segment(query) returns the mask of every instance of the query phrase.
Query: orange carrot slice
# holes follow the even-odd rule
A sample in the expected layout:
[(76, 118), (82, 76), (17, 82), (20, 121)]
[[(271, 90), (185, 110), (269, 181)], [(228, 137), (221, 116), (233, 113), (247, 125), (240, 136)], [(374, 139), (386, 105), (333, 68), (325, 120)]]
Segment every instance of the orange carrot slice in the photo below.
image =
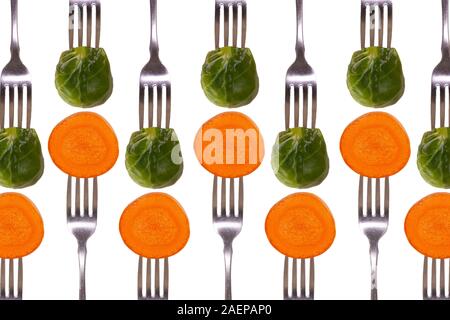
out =
[(225, 112), (214, 117), (206, 122), (199, 131), (195, 139), (194, 147), (197, 158), (204, 168), (214, 175), (226, 178), (232, 178), (241, 177), (249, 174), (256, 170), (260, 165), (264, 156), (264, 143), (258, 127), (250, 118), (243, 114), (238, 112)]
[(418, 251), (424, 255), (431, 258), (443, 259), (450, 258), (450, 193), (434, 193), (424, 198), (412, 206), (405, 220), (405, 231), (407, 238), (412, 246)]
[(117, 138), (113, 130), (107, 121), (98, 114), (90, 112), (80, 112), (68, 117), (59, 123), (53, 130), (50, 136), (48, 146), (50, 155), (54, 163), (64, 172), (72, 176), (82, 178), (88, 178), (100, 176), (108, 171), (113, 167), (117, 160), (119, 151)]
[(372, 178), (378, 178), (391, 176), (400, 171), (408, 162), (410, 155), (410, 142), (407, 133), (401, 124), (395, 117), (383, 112), (372, 112), (359, 117), (347, 126), (342, 135), (340, 143), (340, 149), (344, 160), (350, 168), (360, 175)]
[(332, 245), (335, 237), (335, 223), (332, 215), (326, 204), (318, 197), (309, 193), (296, 193), (286, 197), (274, 205), (267, 216), (265, 224), (265, 230), (269, 241), (278, 251), (287, 256), (294, 258), (312, 258), (322, 254)]
[(140, 256), (148, 258), (165, 258), (173, 255), (179, 252), (186, 244), (189, 238), (190, 233), (189, 222), (184, 210), (178, 202), (172, 197), (164, 193), (151, 193), (138, 198), (125, 209), (121, 217), (119, 227), (122, 238), (126, 245), (133, 251)]
[(4, 193), (0, 195), (0, 258), (7, 259), (13, 259), (23, 257), (31, 253), (38, 248), (42, 241), (44, 232), (43, 222), (38, 210), (30, 199), (18, 193)]

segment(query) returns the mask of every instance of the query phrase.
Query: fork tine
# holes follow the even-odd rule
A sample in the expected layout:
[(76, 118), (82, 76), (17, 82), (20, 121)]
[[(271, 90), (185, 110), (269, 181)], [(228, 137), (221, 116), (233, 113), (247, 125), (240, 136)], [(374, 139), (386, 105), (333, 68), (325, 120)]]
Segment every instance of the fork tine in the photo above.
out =
[(314, 299), (314, 294), (315, 276), (315, 269), (314, 258), (311, 258), (310, 261), (310, 266), (309, 285), (309, 297), (310, 299)]
[(9, 259), (9, 297), (10, 299), (14, 298), (15, 294), (14, 291), (14, 282), (15, 284), (14, 277), (14, 261), (13, 259)]
[(75, 7), (73, 4), (69, 4), (69, 27), (68, 25), (69, 31), (69, 48), (72, 49), (73, 47), (74, 41), (74, 37), (75, 19)]
[(223, 8), (224, 12), (224, 46), (228, 46), (229, 44), (229, 15), (230, 7), (224, 4)]
[(432, 83), (431, 92), (431, 129), (434, 130), (436, 125), (436, 90), (438, 90)]
[(369, 14), (370, 32), (370, 46), (374, 46), (375, 44), (375, 24), (376, 14), (376, 10), (374, 5), (370, 5), (369, 10)]
[(291, 90), (291, 86), (288, 84), (286, 84), (285, 89), (285, 128), (286, 130), (289, 128), (290, 124), (290, 104)]
[(287, 300), (289, 297), (289, 285), (288, 281), (289, 273), (289, 259), (286, 255), (284, 261), (283, 281), (283, 294), (284, 300)]
[(292, 292), (291, 296), (295, 298), (296, 297), (298, 297), (297, 286), (297, 259), (293, 259), (292, 266)]
[(378, 31), (379, 29), (378, 36), (378, 43), (379, 47), (382, 47), (383, 45), (384, 33), (384, 4), (380, 4), (378, 8), (379, 10), (379, 24)]
[(92, 45), (92, 5), (89, 4), (85, 7), (87, 7), (87, 47), (91, 47)]
[(98, 2), (95, 4), (96, 14), (96, 48), (98, 48), (100, 47), (101, 23), (101, 4), (102, 3)]
[(391, 48), (392, 38), (392, 33), (393, 19), (392, 4), (388, 2), (387, 4), (388, 18), (387, 43), (387, 48)]
[(3, 84), (0, 84), (0, 129), (2, 129), (4, 128), (5, 116), (5, 106), (6, 92), (5, 88)]
[(5, 259), (2, 258), (0, 264), (0, 274), (0, 297), (5, 298), (6, 296), (6, 282), (5, 271), (6, 273)]
[(317, 111), (317, 87), (316, 85), (312, 85), (312, 111), (311, 128), (314, 129), (315, 129), (316, 125)]
[(155, 285), (155, 292), (154, 294), (155, 298), (159, 298), (161, 297), (160, 288), (160, 259), (155, 259), (155, 281), (154, 279)]
[(161, 86), (157, 86), (157, 127), (161, 127), (162, 119), (162, 88)]
[(221, 189), (221, 217), (225, 217), (227, 216), (226, 207), (226, 180), (228, 179), (222, 178)]
[(89, 181), (86, 177), (84, 180), (84, 191), (83, 208), (83, 216), (89, 216)]
[(14, 108), (14, 87), (10, 85), (8, 86), (9, 90), (9, 127), (14, 127), (14, 113), (15, 115)]
[(23, 263), (22, 258), (19, 258), (18, 261), (18, 282), (17, 297), (18, 299), (22, 299), (23, 291)]
[(370, 178), (368, 178), (367, 183), (367, 216), (372, 216), (372, 179)]
[(241, 26), (242, 24), (241, 31), (241, 44), (242, 48), (245, 48), (246, 43), (246, 39), (247, 21), (247, 8), (245, 3), (244, 2), (241, 6), (241, 20), (242, 18)]
[(301, 259), (300, 264), (301, 262), (300, 275), (300, 297), (302, 298), (306, 298), (306, 277), (305, 270), (306, 268), (305, 259)]
[(71, 218), (72, 216), (72, 178), (69, 174), (68, 177), (67, 187), (66, 200), (66, 209), (67, 219)]
[(375, 195), (375, 216), (381, 216), (380, 199), (380, 179), (378, 178), (376, 178), (376, 185), (375, 190), (376, 188)]
[(423, 292), (422, 290), (424, 300), (428, 299), (429, 295), (428, 297), (428, 259), (425, 255), (424, 257), (423, 268), (423, 278), (422, 282), (423, 286)]
[(244, 182), (243, 177), (240, 177), (239, 180), (239, 191), (238, 208), (238, 216), (242, 218), (243, 218), (243, 212), (244, 194)]
[(169, 265), (168, 258), (165, 258), (164, 261), (164, 273), (163, 296), (166, 299), (168, 299), (168, 295), (169, 279)]
[(146, 87), (141, 83), (139, 89), (139, 128), (140, 130), (143, 129), (144, 123), (144, 116), (145, 100), (144, 102), (145, 96), (145, 91)]
[(166, 87), (166, 124), (166, 128), (170, 128), (171, 109), (171, 86), (170, 84), (166, 84), (165, 89)]
[(308, 107), (309, 107), (308, 103), (308, 99), (309, 93), (308, 95), (309, 90), (309, 86), (308, 85), (304, 85), (303, 88), (303, 127), (307, 128), (308, 116)]
[(151, 259), (148, 259), (147, 257), (146, 262), (147, 260), (146, 277), (146, 295), (145, 295), (147, 299), (152, 297), (151, 288), (151, 269), (152, 271), (151, 264)]
[(220, 45), (220, 16), (221, 6), (220, 4), (216, 2), (215, 7), (215, 48), (218, 49)]
[(363, 176), (360, 176), (359, 180), (358, 197), (358, 213), (360, 221), (364, 216), (363, 203), (364, 184), (364, 180)]
[(32, 105), (32, 88), (31, 84), (26, 87), (27, 89), (27, 122), (26, 127), (29, 129), (31, 126)]
[(154, 101), (154, 87), (150, 85), (148, 87), (147, 85), (148, 95), (148, 127), (153, 127), (153, 119)]
[(445, 260), (443, 259), (439, 259), (440, 261), (440, 282), (439, 297), (441, 298), (445, 298)]
[(83, 44), (83, 23), (83, 10), (84, 10), (82, 5), (77, 5), (78, 11), (78, 45), (80, 48)]
[(238, 5), (234, 5), (233, 7), (232, 5), (233, 15), (233, 38), (232, 42), (234, 47), (237, 47), (238, 31)]
[(19, 85), (17, 89), (18, 97), (18, 105), (17, 109), (18, 115), (18, 127), (21, 128), (22, 128), (23, 116), (23, 86)]
[(436, 283), (436, 277), (437, 273), (436, 266), (436, 259), (433, 258), (432, 261), (432, 266), (431, 283), (431, 293), (432, 297), (436, 297), (437, 296)]
[(143, 281), (142, 272), (143, 266), (142, 268), (143, 261), (142, 263), (143, 258), (140, 256), (139, 255), (138, 266), (138, 279), (137, 281), (138, 299), (140, 299), (143, 297), (142, 292), (142, 287)]
[(80, 208), (80, 178), (76, 178), (75, 189), (75, 216), (78, 217), (81, 215)]
[(233, 217), (235, 216), (235, 203), (234, 178), (231, 178), (230, 181), (230, 185), (229, 206), (230, 216)]
[(385, 180), (385, 185), (384, 202), (384, 218), (385, 216), (388, 220), (389, 218), (389, 193), (390, 195), (389, 188), (389, 177), (386, 177)]
[(217, 176), (214, 176), (213, 185), (212, 205), (212, 211), (213, 219), (218, 216), (217, 199), (218, 197), (217, 192), (217, 188), (218, 180)]
[(97, 177), (94, 177), (93, 180), (93, 193), (92, 212), (92, 217), (96, 219), (97, 219), (98, 197), (98, 186)]
[(300, 92), (300, 88), (296, 86), (294, 86), (294, 127), (298, 127), (299, 125), (299, 112)]
[(361, 5), (360, 29), (361, 41), (361, 47), (362, 49), (365, 48), (366, 27), (366, 12), (367, 8), (365, 3), (362, 2)]
[(445, 86), (440, 86), (440, 127), (444, 127), (445, 125)]

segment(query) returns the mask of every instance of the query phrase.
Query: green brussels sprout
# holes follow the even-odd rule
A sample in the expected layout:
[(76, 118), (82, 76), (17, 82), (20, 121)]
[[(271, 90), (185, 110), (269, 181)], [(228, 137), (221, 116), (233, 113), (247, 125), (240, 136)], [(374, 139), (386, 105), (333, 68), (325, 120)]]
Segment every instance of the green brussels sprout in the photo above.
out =
[(257, 96), (259, 88), (259, 81), (255, 61), (249, 48), (223, 47), (210, 52), (208, 54), (202, 69), (201, 82), (202, 87), (205, 94), (210, 101), (218, 106), (232, 108), (240, 107), (248, 104)]
[(397, 51), (393, 48), (371, 47), (357, 51), (353, 54), (352, 59), (348, 68), (347, 79), (347, 86), (353, 98), (363, 106), (379, 108), (386, 107), (394, 104), (402, 97), (405, 87), (405, 82), (400, 59)]
[(112, 94), (113, 86), (113, 80), (108, 58), (104, 49), (99, 48), (78, 47), (64, 52), (63, 51), (56, 69), (55, 78), (55, 84), (58, 92), (62, 99), (69, 104), (76, 107), (89, 108), (104, 104)]
[(147, 128), (133, 133), (127, 148), (126, 155), (126, 167), (130, 176), (135, 182), (141, 186), (155, 189), (167, 187), (172, 185), (181, 177), (183, 170), (183, 161), (180, 148), (180, 144), (174, 129), (156, 128)]
[(9, 188), (23, 188), (34, 185), (42, 176), (44, 169), (44, 161), (42, 153), (40, 141), (38, 136), (34, 129), (10, 128), (0, 130), (0, 185)]
[(450, 128), (439, 128), (426, 132), (423, 136), (421, 143), (418, 149), (417, 164), (419, 171), (424, 180), (432, 186), (446, 189), (450, 188)]
[(272, 167), (276, 176), (281, 182), (287, 186), (300, 189), (313, 187), (318, 185), (327, 177), (329, 170), (329, 160), (325, 141), (319, 129), (299, 128), (294, 128), (281, 132), (278, 136), (272, 152)]

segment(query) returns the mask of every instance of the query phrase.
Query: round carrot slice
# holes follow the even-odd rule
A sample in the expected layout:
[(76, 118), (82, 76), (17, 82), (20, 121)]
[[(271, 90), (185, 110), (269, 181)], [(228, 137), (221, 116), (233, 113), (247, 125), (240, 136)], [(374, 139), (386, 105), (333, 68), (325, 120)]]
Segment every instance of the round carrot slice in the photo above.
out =
[(88, 178), (100, 176), (108, 171), (113, 167), (117, 160), (119, 151), (117, 138), (112, 128), (106, 120), (98, 114), (90, 112), (80, 112), (68, 117), (59, 123), (53, 130), (50, 136), (48, 146), (50, 155), (54, 163), (64, 172), (72, 176), (82, 178)]
[(190, 233), (189, 222), (184, 210), (178, 202), (172, 197), (164, 193), (151, 193), (138, 198), (125, 209), (121, 217), (119, 227), (122, 238), (126, 245), (133, 251), (140, 256), (148, 258), (165, 258), (173, 255), (183, 249), (189, 238)]
[(424, 198), (412, 206), (407, 215), (405, 221), (405, 232), (408, 240), (415, 249), (424, 255), (431, 258), (443, 259), (450, 258), (450, 193), (434, 193)]
[(30, 199), (18, 193), (4, 193), (0, 195), (0, 258), (7, 259), (13, 259), (23, 257), (31, 253), (38, 248), (42, 241), (44, 232), (43, 222), (38, 210)]
[(233, 178), (245, 176), (256, 170), (260, 165), (264, 156), (264, 143), (258, 127), (250, 118), (243, 114), (238, 112), (225, 112), (214, 117), (207, 121), (201, 128), (197, 134), (194, 145), (196, 156), (203, 167), (211, 173), (217, 176), (227, 178)]
[(335, 223), (332, 215), (326, 204), (318, 197), (309, 193), (296, 193), (286, 197), (274, 205), (266, 218), (265, 227), (267, 237), (272, 246), (285, 255), (294, 258), (312, 258), (322, 254), (332, 245), (335, 237)]
[(408, 162), (410, 155), (410, 142), (407, 133), (399, 121), (391, 115), (383, 112), (372, 112), (359, 117), (347, 126), (342, 135), (340, 143), (340, 149), (344, 160), (349, 167), (357, 173), (363, 176), (374, 178), (389, 177), (400, 171)]

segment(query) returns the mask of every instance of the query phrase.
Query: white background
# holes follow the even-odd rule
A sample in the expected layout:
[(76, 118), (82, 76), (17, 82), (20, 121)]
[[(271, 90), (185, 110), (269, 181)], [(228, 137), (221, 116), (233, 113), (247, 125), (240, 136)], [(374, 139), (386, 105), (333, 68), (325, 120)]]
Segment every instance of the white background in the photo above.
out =
[[(192, 146), (195, 133), (204, 121), (225, 110), (210, 104), (200, 88), (200, 72), (206, 53), (213, 48), (214, 0), (159, 0), (159, 21), (160, 55), (172, 77), (173, 99), (172, 125), (180, 137), (185, 163), (184, 175), (175, 186), (165, 190), (181, 201), (190, 219), (191, 237), (185, 249), (170, 259), (170, 299), (223, 299), (223, 276), (222, 243), (211, 223), (211, 199), (212, 177), (196, 161)], [(318, 125), (326, 137), (331, 164), (330, 174), (321, 186), (308, 190), (322, 197), (330, 207), (336, 220), (337, 236), (332, 248), (316, 260), (316, 299), (365, 299), (369, 298), (370, 276), (368, 244), (357, 223), (357, 175), (344, 165), (339, 150), (339, 138), (346, 125), (358, 116), (370, 110), (353, 101), (346, 88), (346, 71), (352, 52), (359, 48), (359, 1), (305, 0), (305, 33), (307, 58), (318, 75), (319, 101)], [(99, 180), (100, 196), (98, 229), (88, 244), (87, 295), (89, 299), (136, 299), (137, 256), (124, 245), (118, 231), (119, 217), (128, 203), (149, 191), (137, 186), (127, 175), (124, 164), (124, 153), (130, 135), (138, 126), (138, 75), (148, 59), (149, 29), (149, 0), (122, 1), (104, 0), (102, 4), (102, 25), (101, 44), (109, 55), (115, 83), (114, 93), (106, 104), (93, 110), (106, 117), (115, 129), (120, 143), (120, 157), (115, 167)], [(259, 95), (252, 104), (239, 110), (251, 116), (260, 127), (265, 138), (267, 153), (262, 167), (245, 180), (245, 222), (243, 231), (236, 241), (233, 269), (233, 293), (235, 299), (282, 299), (283, 258), (267, 241), (264, 230), (265, 217), (272, 205), (283, 197), (295, 191), (284, 186), (273, 175), (270, 165), (270, 151), (278, 132), (283, 129), (284, 78), (287, 69), (294, 59), (295, 23), (295, 0), (266, 1), (248, 0), (248, 23), (247, 46), (251, 48), (257, 63), (261, 83)], [(67, 105), (59, 98), (53, 84), (54, 72), (60, 53), (68, 47), (67, 17), (68, 0), (31, 1), (20, 0), (19, 28), (23, 60), (33, 74), (34, 110), (32, 124), (40, 135), (46, 162), (45, 174), (38, 184), (23, 191), (39, 208), (45, 222), (45, 237), (40, 248), (25, 260), (24, 299), (76, 299), (78, 295), (78, 266), (75, 240), (66, 227), (65, 205), (66, 177), (50, 160), (46, 146), (51, 130), (60, 120), (78, 110)], [(404, 218), (411, 205), (427, 194), (437, 191), (422, 180), (415, 165), (417, 148), (423, 132), (429, 129), (430, 74), (440, 57), (441, 16), (440, 1), (394, 0), (394, 21), (393, 46), (397, 48), (402, 59), (406, 81), (406, 92), (399, 103), (384, 110), (395, 115), (405, 126), (411, 138), (412, 156), (406, 168), (391, 180), (391, 211), (389, 231), (380, 242), (379, 275), (379, 299), (421, 299), (422, 258), (407, 242), (403, 229)], [(0, 5), (0, 67), (9, 60), (9, 1), (1, 0)]]

